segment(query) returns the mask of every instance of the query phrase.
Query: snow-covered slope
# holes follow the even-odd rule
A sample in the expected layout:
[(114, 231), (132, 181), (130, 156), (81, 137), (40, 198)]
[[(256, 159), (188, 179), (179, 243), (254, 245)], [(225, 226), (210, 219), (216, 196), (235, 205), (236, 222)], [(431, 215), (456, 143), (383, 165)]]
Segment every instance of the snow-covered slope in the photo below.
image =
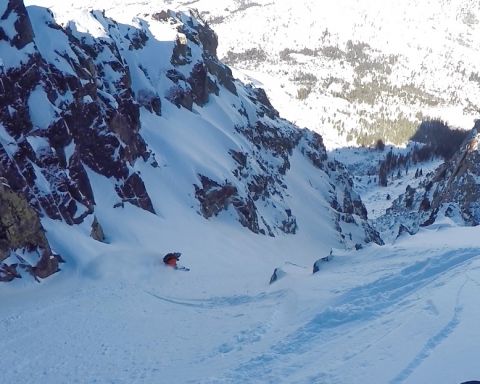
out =
[[(88, 236), (72, 237), (72, 232), (53, 224), (47, 227), (61, 243), (85, 252), (95, 247), (105, 254), (80, 261), (74, 269), (51, 277), (41, 288), (19, 285), (20, 280), (0, 289), (0, 338), (3, 347), (2, 361), (8, 368), (1, 373), (3, 382), (41, 383), (89, 382), (108, 383), (359, 383), (459, 383), (479, 377), (477, 348), (480, 342), (478, 297), (480, 293), (480, 246), (477, 228), (449, 228), (423, 229), (414, 237), (404, 236), (393, 245), (369, 248), (356, 252), (334, 251), (334, 258), (313, 276), (305, 252), (322, 252), (308, 248), (306, 241), (301, 248), (284, 250), (293, 243), (264, 237), (259, 241), (251, 234), (223, 225), (217, 227), (217, 234), (193, 232), (184, 246), (184, 260), (192, 269), (185, 273), (160, 268), (148, 226), (141, 240), (143, 246), (98, 247)], [(289, 274), (269, 287), (268, 281), (273, 265), (283, 267)], [(125, 243), (133, 241), (128, 231), (113, 222), (108, 225), (118, 230), (118, 238), (125, 236)], [(171, 231), (169, 246), (185, 238), (181, 234)], [(289, 260), (297, 265), (280, 263), (280, 259)], [(202, 256), (209, 256), (208, 269)]]

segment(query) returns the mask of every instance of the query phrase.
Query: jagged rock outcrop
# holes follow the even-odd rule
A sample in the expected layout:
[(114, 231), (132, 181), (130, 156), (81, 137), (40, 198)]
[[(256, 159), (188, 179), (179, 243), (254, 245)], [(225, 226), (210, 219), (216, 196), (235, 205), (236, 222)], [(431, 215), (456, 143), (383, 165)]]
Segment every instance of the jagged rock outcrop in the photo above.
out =
[[(4, 130), (0, 147), (0, 175), (8, 180), (13, 189), (24, 194), (39, 212), (43, 211), (51, 218), (64, 220), (70, 224), (81, 223), (85, 217), (93, 212), (95, 202), (86, 171), (86, 166), (98, 173), (117, 179), (117, 190), (120, 198), (153, 212), (153, 207), (141, 180), (131, 172), (131, 167), (138, 158), (146, 160), (149, 156), (145, 142), (139, 134), (140, 125), (139, 106), (131, 89), (131, 82), (129, 69), (120, 53), (118, 42), (84, 35), (71, 28), (63, 28), (56, 23), (51, 13), (39, 7), (29, 7), (30, 14), (46, 19), (45, 24), (38, 23), (32, 28), (27, 11), (21, 1), (10, 1), (5, 16), (13, 9), (19, 18), (15, 23), (17, 35), (10, 40), (12, 54), (18, 54), (26, 44), (18, 45), (16, 41), (30, 42), (29, 50), (25, 51), (25, 61), (14, 67), (6, 68), (0, 74), (0, 82), (4, 90), (0, 94), (0, 123)], [(68, 53), (62, 54), (61, 50), (36, 43), (35, 30), (40, 34), (39, 41), (53, 35)], [(92, 15), (111, 29), (120, 28), (115, 22), (108, 20), (98, 11)], [(138, 33), (125, 37), (134, 47), (139, 46)], [(152, 98), (152, 108), (159, 109), (159, 104)], [(114, 81), (107, 73), (114, 74)]]
[(94, 216), (93, 223), (92, 221), (90, 236), (94, 239), (98, 241), (103, 242), (105, 241), (105, 235), (103, 229), (98, 220), (96, 216)]
[[(11, 190), (9, 186), (3, 182), (0, 185), (0, 281), (9, 281), (20, 276), (20, 268), (26, 270), (36, 277), (45, 278), (58, 271), (59, 256), (53, 255), (40, 222), (38, 214), (29, 204), (24, 196)], [(36, 264), (32, 265), (25, 261), (20, 255), (16, 255), (16, 251), (22, 253), (26, 252), (35, 255), (38, 260)]]
[[(422, 201), (423, 210), (439, 211), (444, 204), (452, 204), (457, 205), (462, 215), (463, 219), (467, 225), (480, 225), (480, 121), (478, 121), (467, 139), (463, 143), (459, 152), (444, 166), (440, 168), (431, 180), (434, 185), (429, 188), (432, 192), (430, 202)], [(428, 205), (430, 209), (425, 209)]]
[(200, 203), (202, 213), (207, 219), (217, 214), (221, 211), (226, 209), (231, 202), (233, 196), (238, 195), (237, 188), (230, 184), (226, 183), (222, 185), (207, 177), (200, 174), (201, 187), (196, 185), (195, 184), (196, 196)]
[(29, 18), (22, 0), (9, 0), (6, 4), (6, 9), (0, 8), (0, 12), (4, 13), (0, 16), (0, 20), (6, 20), (12, 17), (16, 18), (13, 25), (15, 31), (13, 36), (8, 36), (7, 32), (2, 28), (0, 26), (0, 39), (9, 42), (10, 44), (18, 49), (22, 49), (27, 45), (33, 42), (34, 33), (33, 32), (32, 25)]
[(400, 196), (392, 203), (392, 207), (387, 211), (387, 215), (379, 220), (379, 225), (385, 229), (388, 225), (399, 234), (405, 232), (412, 234), (417, 232), (420, 227), (432, 225), (436, 220), (438, 216), (445, 216), (450, 218), (459, 224), (476, 226), (480, 224), (480, 136), (479, 132), (480, 122), (476, 122), (475, 126), (452, 159), (439, 166), (437, 170), (426, 175), (419, 187), (415, 188), (407, 186), (405, 193)]
[[(368, 219), (367, 210), (361, 199), (360, 195), (354, 190), (351, 176), (345, 166), (341, 162), (328, 160), (326, 152), (321, 136), (315, 133), (309, 133), (308, 146), (301, 151), (310, 159), (314, 166), (328, 174), (330, 180), (329, 201), (331, 207), (333, 211), (334, 221), (338, 232), (343, 241), (353, 247), (357, 247), (361, 243), (368, 243), (373, 242), (380, 245), (385, 244), (379, 233), (369, 224)], [(363, 239), (353, 239), (352, 232), (356, 226), (362, 228)]]
[(17, 193), (13, 192), (7, 185), (0, 184), (0, 220), (1, 228), (0, 257), (2, 260), (6, 258), (10, 249), (14, 248), (29, 247), (29, 248), (38, 246), (49, 251), (48, 243), (43, 232), (37, 213), (29, 205), (25, 198)]
[[(230, 150), (230, 155), (237, 165), (233, 172), (235, 179), (210, 181), (206, 185), (202, 176), (200, 185), (195, 185), (197, 197), (201, 206), (201, 212), (207, 219), (232, 205), (241, 223), (254, 232), (273, 236), (278, 233), (294, 234), (300, 229), (295, 214), (285, 201), (288, 191), (284, 178), (291, 167), (291, 159), (295, 150), (300, 150), (314, 165), (335, 180), (331, 183), (342, 189), (336, 197), (336, 192), (326, 198), (332, 201), (341, 196), (342, 204), (332, 210), (332, 219), (341, 231), (341, 223), (348, 223), (361, 227), (364, 234), (362, 239), (350, 240), (351, 230), (345, 227), (345, 233), (338, 234), (345, 243), (366, 242), (373, 242), (383, 243), (378, 234), (367, 222), (367, 212), (358, 194), (353, 191), (353, 184), (345, 168), (339, 162), (329, 162), (321, 136), (308, 130), (301, 130), (280, 118), (280, 114), (272, 105), (263, 89), (247, 86), (242, 89), (251, 104), (248, 109), (246, 102), (242, 102), (238, 112), (244, 119), (244, 123), (235, 125), (236, 132), (245, 137), (253, 147), (245, 152)], [(207, 89), (216, 89), (206, 83), (210, 83), (226, 89), (233, 95), (238, 95), (230, 69), (219, 62), (216, 56), (216, 47), (218, 43), (216, 36), (207, 26), (192, 20), (187, 20), (180, 30), (190, 43), (203, 46), (202, 62), (197, 63), (188, 77), (180, 72), (182, 65), (176, 64), (177, 69), (169, 72), (169, 78), (176, 84), (182, 84), (173, 101), (177, 105), (184, 105), (186, 99), (189, 109), (193, 102), (200, 106), (208, 101), (208, 94), (218, 94)], [(271, 220), (263, 215), (259, 205), (271, 205), (277, 212), (277, 219)], [(205, 76), (205, 69), (209, 72)]]
[(269, 283), (270, 285), (274, 283), (287, 275), (285, 271), (282, 268), (278, 267), (276, 268), (275, 268), (273, 273), (270, 279)]
[(218, 43), (218, 38), (214, 31), (206, 25), (193, 18), (180, 13), (169, 11), (162, 14), (157, 14), (153, 16), (160, 20), (170, 19), (172, 22), (179, 21), (183, 22), (178, 26), (178, 33), (170, 61), (176, 68), (192, 64), (193, 59), (190, 44), (202, 47), (202, 54), (193, 65), (191, 71), (186, 75), (175, 69), (169, 70), (167, 76), (175, 84), (167, 91), (167, 98), (176, 105), (192, 110), (193, 103), (203, 107), (208, 101), (210, 93), (219, 96), (219, 85), (224, 87), (233, 94), (238, 95), (231, 70), (220, 62), (216, 54)]

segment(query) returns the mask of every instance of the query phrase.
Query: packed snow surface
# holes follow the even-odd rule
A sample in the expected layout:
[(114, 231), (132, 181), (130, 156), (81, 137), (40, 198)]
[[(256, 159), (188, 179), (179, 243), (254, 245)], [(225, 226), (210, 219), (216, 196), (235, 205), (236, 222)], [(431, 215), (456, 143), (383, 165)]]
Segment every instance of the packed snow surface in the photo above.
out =
[[(106, 383), (407, 383), (456, 383), (479, 377), (478, 357), (480, 308), (476, 305), (480, 292), (480, 242), (477, 228), (455, 228), (445, 222), (416, 236), (398, 239), (395, 244), (382, 247), (374, 246), (355, 252), (334, 250), (333, 259), (324, 263), (317, 274), (311, 275), (312, 260), (329, 254), (318, 240), (316, 252), (289, 248), (289, 241), (266, 239), (226, 226), (189, 228), (179, 234), (162, 227), (157, 234), (165, 240), (165, 247), (154, 249), (155, 221), (145, 226), (135, 242), (119, 229), (116, 236), (125, 238), (125, 244), (112, 249), (95, 242), (80, 232), (74, 236), (56, 222), (47, 224), (50, 239), (66, 253), (68, 248), (89, 254), (94, 247), (98, 255), (65, 265), (65, 271), (37, 286), (24, 279), (1, 289), (0, 333), (3, 347), (2, 362), (10, 369), (2, 371), (2, 382), (41, 383), (89, 382)], [(180, 262), (191, 268), (190, 272), (175, 271), (162, 265), (160, 256), (174, 244), (185, 251)], [(272, 285), (267, 284), (276, 265), (287, 274)], [(112, 217), (109, 230), (116, 225), (117, 218)]]

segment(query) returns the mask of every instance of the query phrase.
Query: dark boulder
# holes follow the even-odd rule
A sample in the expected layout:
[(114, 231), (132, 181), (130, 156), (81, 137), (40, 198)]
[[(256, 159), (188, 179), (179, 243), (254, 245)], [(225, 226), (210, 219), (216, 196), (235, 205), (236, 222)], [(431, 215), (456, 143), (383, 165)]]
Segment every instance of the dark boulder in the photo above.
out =
[(199, 62), (194, 65), (188, 81), (190, 85), (192, 93), (193, 100), (197, 105), (201, 106), (205, 105), (208, 101), (209, 97), (208, 76), (207, 69), (203, 63)]
[(53, 254), (51, 250), (40, 222), (38, 214), (29, 204), (24, 196), (11, 190), (9, 186), (2, 183), (0, 189), (0, 280), (7, 281), (19, 276), (16, 263), (12, 264), (3, 263), (10, 255), (13, 251), (21, 249), (30, 252), (36, 252), (41, 255), (39, 260), (35, 266), (31, 267), (31, 271), (35, 277), (45, 278), (58, 271), (58, 263), (60, 258)]
[(281, 268), (275, 268), (275, 269), (270, 279), (269, 284), (272, 284), (277, 281), (281, 278), (285, 276), (286, 276), (285, 270), (284, 272)]
[(225, 210), (232, 201), (232, 199), (238, 192), (236, 187), (226, 182), (222, 185), (207, 177), (202, 175), (199, 175), (201, 183), (201, 187), (195, 184), (195, 194), (200, 204), (202, 215), (207, 218), (218, 215), (219, 211)]
[(117, 185), (116, 189), (118, 194), (123, 200), (124, 202), (128, 202), (152, 213), (155, 213), (151, 200), (146, 190), (144, 183), (142, 179), (138, 173), (132, 173), (126, 180), (123, 184)]
[(21, 275), (17, 272), (18, 263), (16, 263), (9, 265), (4, 263), (0, 263), (0, 282), (9, 282), (15, 279), (16, 278), (21, 278)]
[[(10, 44), (16, 48), (21, 49), (28, 44), (32, 43), (34, 38), (34, 34), (32, 26), (27, 12), (24, 4), (22, 0), (9, 0), (6, 10), (0, 18), (0, 20), (5, 20), (9, 18), (13, 12), (16, 14), (17, 18), (14, 24), (14, 26), (16, 33), (12, 39), (10, 40)], [(5, 33), (3, 35), (3, 39), (7, 38)]]
[(90, 237), (98, 241), (103, 242), (105, 241), (105, 235), (102, 227), (98, 221), (97, 217), (95, 215), (92, 223)]
[(39, 261), (36, 265), (32, 267), (32, 271), (34, 276), (42, 279), (46, 278), (55, 273), (59, 271), (59, 262), (62, 260), (58, 256), (44, 251)]

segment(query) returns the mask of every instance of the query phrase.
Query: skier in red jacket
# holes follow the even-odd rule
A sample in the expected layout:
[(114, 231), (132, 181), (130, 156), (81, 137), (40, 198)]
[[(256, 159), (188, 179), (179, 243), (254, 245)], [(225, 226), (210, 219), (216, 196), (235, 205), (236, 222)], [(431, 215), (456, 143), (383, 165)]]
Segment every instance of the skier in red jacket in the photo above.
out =
[(164, 264), (177, 270), (189, 271), (189, 269), (187, 268), (182, 266), (178, 266), (177, 263), (181, 255), (181, 253), (177, 252), (173, 252), (166, 254), (163, 259)]

